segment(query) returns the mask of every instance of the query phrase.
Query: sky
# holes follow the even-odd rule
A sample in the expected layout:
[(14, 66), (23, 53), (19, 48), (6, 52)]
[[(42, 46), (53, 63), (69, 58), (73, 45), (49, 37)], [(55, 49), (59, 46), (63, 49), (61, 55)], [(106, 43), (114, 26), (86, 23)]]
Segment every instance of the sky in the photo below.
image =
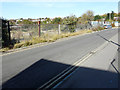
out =
[(118, 1), (109, 0), (109, 2), (106, 0), (106, 3), (105, 0), (100, 0), (96, 2), (93, 0), (90, 2), (85, 0), (83, 1), (54, 1), (56, 0), (52, 1), (40, 1), (32, 0), (28, 2), (28, 1), (25, 2), (21, 0), (21, 1), (18, 0), (18, 2), (14, 1), (15, 0), (11, 1), (6, 0), (0, 3), (0, 17), (2, 17), (6, 19), (11, 19), (28, 18), (43, 18), (47, 17), (51, 18), (58, 17), (64, 17), (72, 15), (76, 15), (75, 16), (79, 17), (84, 13), (89, 10), (92, 10), (94, 13), (94, 15), (99, 15), (97, 14), (101, 15), (106, 13), (110, 13), (111, 11), (118, 12)]

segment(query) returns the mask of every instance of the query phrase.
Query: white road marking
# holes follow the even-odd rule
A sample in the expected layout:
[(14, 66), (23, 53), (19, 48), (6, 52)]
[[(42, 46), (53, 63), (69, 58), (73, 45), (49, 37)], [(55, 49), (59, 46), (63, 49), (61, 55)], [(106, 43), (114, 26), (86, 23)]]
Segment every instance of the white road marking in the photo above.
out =
[[(108, 42), (106, 42), (104, 43), (99, 47), (96, 49), (92, 51), (91, 52), (93, 53), (89, 53), (84, 56), (80, 59), (74, 63), (74, 64), (63, 71), (53, 78), (44, 84), (40, 87), (37, 89), (39, 90), (39, 89), (44, 87), (45, 86), (53, 80), (55, 79), (56, 77), (57, 79), (54, 81), (45, 88), (48, 88), (58, 80), (71, 71), (77, 66), (78, 66), (85, 61), (95, 53), (102, 49), (103, 48), (108, 44), (106, 43), (110, 43)], [(69, 70), (61, 76), (59, 77), (58, 79), (57, 77), (69, 68), (72, 67), (70, 70)], [(64, 79), (61, 81), (56, 85), (61, 84), (59, 83), (63, 82)], [(55, 88), (56, 86), (57, 85), (54, 86)], [(74, 66), (73, 68), (72, 66)]]

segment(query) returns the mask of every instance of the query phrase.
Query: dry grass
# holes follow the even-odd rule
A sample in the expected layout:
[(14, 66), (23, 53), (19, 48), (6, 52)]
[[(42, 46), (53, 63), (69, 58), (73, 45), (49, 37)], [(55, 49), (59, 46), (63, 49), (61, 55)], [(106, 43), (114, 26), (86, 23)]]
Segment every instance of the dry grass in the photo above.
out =
[(55, 34), (51, 35), (47, 34), (47, 33), (40, 37), (36, 37), (32, 38), (32, 40), (27, 41), (15, 44), (13, 48), (15, 49), (16, 48), (20, 48), (21, 47), (33, 45), (39, 43), (49, 42), (53, 42), (59, 39), (72, 36), (81, 35), (86, 33), (90, 33), (93, 31), (91, 30), (81, 30), (81, 31), (70, 33), (62, 33), (58, 35), (59, 34)]
[(2, 48), (1, 50), (0, 48), (0, 52), (4, 52), (10, 50), (9, 48)]

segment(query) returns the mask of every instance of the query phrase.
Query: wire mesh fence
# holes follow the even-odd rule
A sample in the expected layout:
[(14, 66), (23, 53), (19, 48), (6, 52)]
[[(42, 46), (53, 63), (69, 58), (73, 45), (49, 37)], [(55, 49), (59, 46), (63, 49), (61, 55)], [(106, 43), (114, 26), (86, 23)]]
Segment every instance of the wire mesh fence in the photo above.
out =
[(10, 26), (11, 32), (11, 39), (13, 40), (17, 40), (15, 41), (19, 42), (27, 40), (30, 40), (34, 37), (39, 37), (39, 29), (40, 31), (40, 35), (43, 36), (46, 34), (48, 35), (52, 35), (64, 33), (69, 33), (76, 32), (80, 30), (91, 29), (93, 26), (89, 24), (77, 24), (73, 25), (57, 24), (40, 24), (40, 30), (38, 24), (31, 25), (27, 25), (23, 24), (25, 25), (18, 25), (12, 26), (12, 25)]
[(42, 34), (46, 33), (51, 34), (59, 34), (59, 24), (41, 24), (41, 32)]
[(11, 39), (17, 40), (18, 41), (29, 40), (33, 37), (34, 37), (38, 35), (38, 25), (15, 25), (17, 26), (12, 26), (10, 27), (11, 31)]

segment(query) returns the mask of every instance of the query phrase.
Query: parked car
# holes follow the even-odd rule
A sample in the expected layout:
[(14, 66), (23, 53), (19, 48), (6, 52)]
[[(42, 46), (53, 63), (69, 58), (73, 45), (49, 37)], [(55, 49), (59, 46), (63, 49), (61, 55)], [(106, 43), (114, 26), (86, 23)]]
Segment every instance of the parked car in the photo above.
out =
[(110, 25), (104, 25), (104, 29), (109, 29), (113, 27)]

